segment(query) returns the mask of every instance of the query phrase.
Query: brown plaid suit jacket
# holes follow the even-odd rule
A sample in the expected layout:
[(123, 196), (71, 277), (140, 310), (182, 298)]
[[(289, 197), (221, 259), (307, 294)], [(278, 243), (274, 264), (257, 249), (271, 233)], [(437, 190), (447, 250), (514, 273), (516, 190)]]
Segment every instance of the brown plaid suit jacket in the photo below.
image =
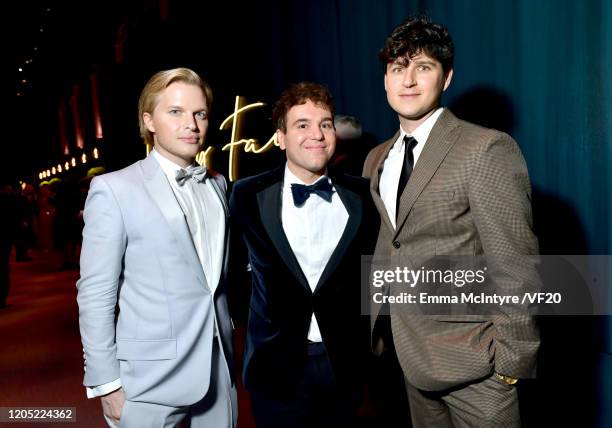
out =
[[(384, 162), (399, 134), (373, 149), (364, 163), (364, 176), (371, 178), (371, 194), (382, 219), (375, 255), (382, 257), (404, 257), (430, 255), (479, 255), (507, 257), (538, 254), (537, 240), (532, 231), (531, 192), (526, 164), (517, 143), (506, 134), (459, 120), (446, 108), (434, 126), (401, 197), (396, 230), (391, 224), (378, 190), (378, 185)], [(404, 313), (395, 305), (391, 305), (391, 323), (394, 343), (402, 369), (408, 381), (417, 388), (433, 391), (446, 389), (489, 376), (494, 372), (518, 378), (534, 377), (539, 337), (533, 317), (525, 313), (509, 315), (501, 310), (499, 314), (474, 317), (444, 315), (438, 316), (419, 316)], [(525, 272), (518, 272), (515, 266), (508, 266), (497, 281), (515, 290), (528, 287)]]

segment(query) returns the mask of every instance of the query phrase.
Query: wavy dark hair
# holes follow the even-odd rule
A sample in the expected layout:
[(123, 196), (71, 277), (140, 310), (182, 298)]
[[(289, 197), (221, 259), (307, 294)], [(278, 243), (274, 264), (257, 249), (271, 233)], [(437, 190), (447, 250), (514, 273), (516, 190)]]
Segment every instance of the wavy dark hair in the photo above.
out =
[(442, 25), (431, 22), (429, 18), (424, 16), (406, 18), (402, 23), (395, 28), (385, 41), (383, 47), (379, 52), (379, 58), (386, 73), (387, 64), (403, 59), (407, 63), (409, 59), (422, 52), (435, 59), (441, 63), (445, 74), (449, 72), (453, 67), (454, 55), (454, 45), (451, 37), (447, 29)]

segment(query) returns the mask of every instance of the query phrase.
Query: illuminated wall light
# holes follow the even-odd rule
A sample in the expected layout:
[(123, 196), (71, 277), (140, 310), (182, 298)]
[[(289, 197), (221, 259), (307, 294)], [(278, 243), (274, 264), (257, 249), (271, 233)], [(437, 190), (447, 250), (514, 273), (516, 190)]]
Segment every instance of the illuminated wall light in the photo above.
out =
[(81, 157), (81, 160), (84, 165), (87, 161), (87, 157), (85, 153), (83, 153)]
[(60, 174), (62, 171), (62, 166), (60, 163), (57, 167), (57, 170)]
[(93, 153), (93, 155), (94, 159), (98, 159), (99, 157), (99, 153), (97, 148), (94, 148)]
[(51, 174), (51, 171), (49, 170), (50, 169), (46, 170), (46, 175), (48, 178)]
[(56, 173), (56, 168), (54, 167), (52, 167), (51, 172), (54, 176)]
[(39, 173), (39, 180), (42, 180), (43, 176), (44, 178), (43, 174), (44, 173)]
[(64, 166), (65, 168), (65, 170), (69, 170), (70, 166), (69, 162), (67, 161), (66, 161)]
[(18, 69), (19, 72), (22, 72), (23, 70), (20, 66)]
[(20, 182), (20, 186), (22, 190), (25, 190), (26, 187), (26, 183), (21, 181)]
[(73, 157), (71, 160), (71, 166), (74, 167), (76, 166), (76, 159)]

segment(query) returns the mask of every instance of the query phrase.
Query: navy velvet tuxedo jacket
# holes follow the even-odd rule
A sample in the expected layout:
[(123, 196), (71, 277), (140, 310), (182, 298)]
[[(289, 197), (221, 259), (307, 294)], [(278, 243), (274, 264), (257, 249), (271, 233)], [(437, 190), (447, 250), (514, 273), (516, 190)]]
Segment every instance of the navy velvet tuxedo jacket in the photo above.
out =
[(369, 193), (368, 179), (330, 172), (329, 176), (349, 215), (346, 227), (314, 291), (310, 287), (291, 248), (283, 229), (281, 211), (284, 166), (265, 173), (240, 180), (234, 184), (230, 202), (233, 233), (240, 233), (246, 246), (251, 272), (252, 289), (249, 307), (247, 337), (243, 373), (246, 386), (279, 394), (298, 379), (302, 372), (307, 355), (307, 336), (312, 314), (315, 313), (336, 380), (340, 386), (352, 388), (361, 382), (370, 348), (368, 316), (361, 316), (360, 298), (361, 294), (360, 275), (361, 255), (369, 255), (373, 251), (379, 227), (379, 219)]

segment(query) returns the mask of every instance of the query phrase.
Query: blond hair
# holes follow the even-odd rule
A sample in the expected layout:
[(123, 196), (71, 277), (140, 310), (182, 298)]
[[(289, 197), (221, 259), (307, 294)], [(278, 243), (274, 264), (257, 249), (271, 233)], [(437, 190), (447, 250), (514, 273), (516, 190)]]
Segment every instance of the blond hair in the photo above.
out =
[(159, 101), (158, 96), (169, 86), (175, 82), (180, 82), (200, 87), (202, 90), (206, 99), (208, 110), (210, 111), (213, 97), (210, 85), (200, 77), (197, 73), (190, 69), (186, 68), (177, 68), (173, 69), (161, 71), (152, 76), (143, 88), (139, 99), (138, 108), (139, 126), (140, 134), (146, 144), (153, 145), (154, 143), (153, 133), (147, 129), (143, 116), (144, 112), (152, 114)]

